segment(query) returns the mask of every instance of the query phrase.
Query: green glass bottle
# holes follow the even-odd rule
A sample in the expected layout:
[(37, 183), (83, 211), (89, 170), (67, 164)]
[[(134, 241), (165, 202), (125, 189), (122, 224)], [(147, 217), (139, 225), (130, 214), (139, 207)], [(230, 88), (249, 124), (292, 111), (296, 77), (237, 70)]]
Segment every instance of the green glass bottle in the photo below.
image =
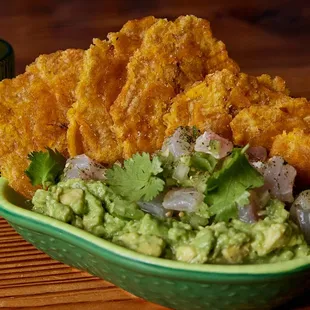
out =
[(0, 40), (0, 81), (5, 78), (12, 78), (16, 75), (15, 74), (14, 51), (11, 45), (5, 41), (1, 39)]

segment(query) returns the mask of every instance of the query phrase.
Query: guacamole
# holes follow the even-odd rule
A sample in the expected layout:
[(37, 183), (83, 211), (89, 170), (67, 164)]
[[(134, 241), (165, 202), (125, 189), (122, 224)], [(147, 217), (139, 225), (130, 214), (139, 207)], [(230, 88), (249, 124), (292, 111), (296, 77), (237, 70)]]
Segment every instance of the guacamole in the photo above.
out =
[[(151, 156), (145, 153), (141, 155), (136, 154), (122, 165), (118, 163), (105, 171), (105, 176), (100, 180), (95, 180), (89, 177), (68, 177), (69, 164), (58, 181), (44, 189), (37, 190), (32, 200), (34, 211), (70, 224), (112, 242), (142, 254), (190, 263), (231, 264), (243, 264), (272, 263), (310, 255), (309, 248), (300, 229), (291, 219), (285, 203), (292, 198), (288, 195), (281, 201), (276, 194), (266, 187), (263, 170), (257, 171), (250, 162), (245, 149), (233, 148), (225, 141), (219, 139), (213, 134), (208, 146), (203, 136), (199, 136), (200, 146), (195, 149), (196, 131), (184, 130), (165, 142), (162, 150)], [(82, 174), (87, 175), (84, 164)]]
[(48, 191), (38, 189), (33, 199), (33, 210), (70, 224), (103, 238), (143, 254), (191, 263), (218, 263), (223, 264), (276, 262), (309, 255), (309, 250), (299, 229), (289, 218), (289, 212), (285, 210), (284, 204), (277, 200), (270, 200), (266, 208), (266, 216), (263, 220), (250, 224), (235, 219), (227, 223), (223, 222), (204, 226), (197, 225), (190, 214), (182, 216), (178, 219), (170, 217), (160, 219), (140, 210), (137, 204), (128, 204), (123, 200), (115, 196), (102, 181), (85, 181), (78, 179), (71, 179), (50, 187)]

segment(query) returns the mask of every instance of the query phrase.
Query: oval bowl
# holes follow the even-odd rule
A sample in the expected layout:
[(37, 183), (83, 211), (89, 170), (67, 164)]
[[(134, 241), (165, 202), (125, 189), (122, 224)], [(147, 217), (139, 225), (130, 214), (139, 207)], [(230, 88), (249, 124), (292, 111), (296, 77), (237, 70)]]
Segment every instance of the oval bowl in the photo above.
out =
[(119, 246), (70, 225), (37, 213), (28, 210), (24, 199), (11, 189), (4, 178), (0, 178), (0, 215), (8, 221), (23, 238), (54, 259), (109, 281), (135, 295), (170, 308), (187, 310), (202, 309), (269, 309), (284, 303), (301, 293), (310, 283), (310, 258), (297, 259), (286, 262), (272, 264), (250, 265), (195, 265), (146, 256)]

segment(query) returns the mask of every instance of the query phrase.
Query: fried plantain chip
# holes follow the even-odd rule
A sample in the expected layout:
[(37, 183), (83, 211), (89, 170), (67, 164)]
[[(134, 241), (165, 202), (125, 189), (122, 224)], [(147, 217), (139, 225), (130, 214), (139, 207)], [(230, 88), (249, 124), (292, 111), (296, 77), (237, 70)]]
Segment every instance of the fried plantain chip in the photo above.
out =
[(310, 184), (310, 136), (309, 129), (307, 133), (300, 129), (295, 129), (290, 133), (285, 132), (275, 137), (271, 148), (270, 155), (273, 156), (281, 156), (291, 165), (297, 170), (298, 181), (303, 187)]
[(310, 103), (304, 98), (292, 98), (281, 93), (273, 92), (269, 92), (269, 104), (265, 105), (254, 105), (241, 111), (233, 120), (231, 123), (231, 127), (235, 144), (240, 145), (244, 145), (248, 143), (252, 146), (262, 146), (270, 150), (271, 147), (276, 136), (283, 133), (284, 131), (288, 132), (299, 129), (309, 133), (310, 127), (310, 122), (309, 118), (310, 112)]
[(272, 79), (270, 76), (264, 75), (257, 78), (241, 73), (234, 73), (225, 69), (212, 74), (207, 75), (204, 81), (196, 83), (185, 91), (174, 98), (170, 110), (164, 117), (165, 124), (167, 124), (166, 135), (171, 135), (178, 126), (196, 126), (203, 131), (207, 129), (211, 130), (224, 137), (232, 140), (232, 135), (230, 123), (233, 119), (242, 109), (259, 104), (269, 104), (269, 100), (268, 93), (272, 90), (276, 90), (281, 93), (287, 92), (284, 81), (278, 77)]
[(203, 80), (206, 74), (227, 68), (235, 72), (239, 71), (238, 65), (229, 58), (224, 43), (213, 38), (208, 21), (191, 16), (182, 16), (172, 23), (164, 19), (158, 20), (146, 33), (141, 46), (135, 53), (129, 63), (126, 83), (117, 99), (112, 106), (110, 111), (114, 122), (114, 129), (119, 142), (123, 147), (123, 157), (128, 158), (134, 153), (143, 151), (152, 152), (160, 148), (165, 136), (165, 126), (163, 122), (163, 115), (167, 112), (172, 98), (194, 82)]
[(109, 41), (102, 41), (95, 39), (92, 46), (85, 52), (83, 68), (77, 90), (77, 100), (68, 113), (70, 124), (68, 131), (68, 144), (70, 155), (73, 156), (83, 153), (100, 162), (107, 163), (112, 163), (122, 157), (122, 144), (117, 139), (112, 129), (113, 125), (112, 119), (109, 113), (110, 107), (117, 97), (126, 81), (126, 67), (130, 58), (139, 47), (145, 32), (150, 26), (156, 22), (155, 17), (147, 17), (140, 20), (128, 21), (118, 33), (111, 33), (108, 35)]
[(70, 51), (59, 52), (49, 55), (40, 56), (36, 61), (27, 68), (27, 72), (11, 80), (3, 80), (0, 84), (0, 164), (2, 175), (8, 179), (13, 188), (28, 198), (31, 197), (35, 189), (30, 183), (24, 172), (28, 165), (28, 161), (27, 157), (30, 152), (44, 149), (45, 147), (56, 148), (64, 154), (67, 154), (67, 147), (66, 134), (68, 123), (66, 116), (66, 112), (73, 102), (75, 85), (76, 86), (79, 73), (79, 64), (82, 58), (83, 51), (79, 50), (68, 50)]

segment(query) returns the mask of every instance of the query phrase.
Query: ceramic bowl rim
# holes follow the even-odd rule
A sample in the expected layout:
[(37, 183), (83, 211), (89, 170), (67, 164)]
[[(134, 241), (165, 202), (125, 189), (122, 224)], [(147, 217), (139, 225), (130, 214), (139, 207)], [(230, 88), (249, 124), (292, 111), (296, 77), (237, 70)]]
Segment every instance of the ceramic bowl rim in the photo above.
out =
[(76, 239), (76, 243), (81, 243), (95, 246), (95, 247), (100, 254), (100, 250), (108, 252), (116, 257), (125, 258), (128, 262), (141, 263), (145, 266), (163, 268), (168, 271), (173, 272), (191, 272), (202, 275), (213, 274), (235, 277), (245, 276), (262, 277), (268, 276), (273, 277), (277, 277), (304, 271), (310, 268), (310, 257), (295, 259), (289, 261), (269, 264), (247, 265), (227, 265), (205, 264), (191, 264), (160, 258), (148, 256), (135, 252), (93, 235), (85, 231), (68, 224), (23, 208), (9, 201), (9, 197), (12, 190), (8, 185), (8, 181), (4, 178), (0, 176), (0, 216), (2, 216), (12, 223), (18, 223), (22, 226), (27, 226), (33, 228), (37, 228), (37, 230), (47, 232), (52, 236), (49, 230), (53, 228), (53, 233), (69, 240), (73, 237)]

